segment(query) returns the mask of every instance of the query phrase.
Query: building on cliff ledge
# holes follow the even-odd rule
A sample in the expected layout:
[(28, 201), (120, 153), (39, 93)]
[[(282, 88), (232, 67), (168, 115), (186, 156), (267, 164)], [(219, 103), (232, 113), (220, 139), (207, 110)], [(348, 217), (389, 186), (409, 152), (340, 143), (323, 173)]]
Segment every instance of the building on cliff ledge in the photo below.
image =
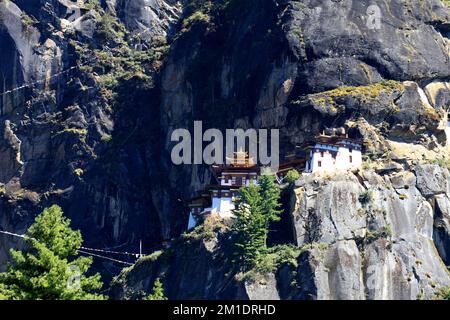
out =
[(360, 140), (348, 138), (345, 129), (333, 130), (325, 135), (325, 133), (316, 137), (313, 146), (307, 148), (305, 173), (329, 172), (338, 171), (344, 171), (359, 168), (362, 164), (362, 143)]
[(202, 194), (195, 198), (191, 199), (189, 204), (188, 205), (190, 214), (189, 217), (188, 226), (188, 230), (192, 229), (197, 225), (198, 221), (203, 214), (204, 214), (205, 208), (207, 208), (211, 206), (211, 200), (209, 194), (210, 193), (202, 193)]
[(287, 155), (284, 159), (284, 161), (280, 164), (277, 174), (276, 172), (277, 182), (280, 184), (284, 183), (285, 178), (289, 171), (294, 170), (300, 172), (304, 171), (305, 167), (306, 159), (306, 153), (303, 151), (297, 151)]
[[(233, 158), (227, 158), (228, 165), (213, 166), (218, 184), (208, 186), (205, 192), (190, 201), (189, 205), (190, 213), (189, 217), (188, 230), (192, 229), (208, 215), (215, 214), (221, 219), (232, 218), (236, 199), (239, 195), (239, 189), (253, 184), (257, 185), (261, 169), (245, 151), (234, 152)], [(304, 171), (306, 173), (329, 172), (354, 169), (360, 167), (362, 163), (362, 144), (360, 140), (349, 138), (345, 129), (332, 129), (331, 131), (315, 137), (307, 151), (292, 153), (285, 157), (285, 162), (281, 164), (277, 173), (277, 179), (280, 184), (284, 182), (284, 178), (290, 170)]]
[(208, 186), (207, 193), (204, 193), (199, 197), (192, 199), (189, 205), (190, 211), (188, 230), (193, 229), (204, 216), (211, 214), (217, 214), (220, 218), (224, 219), (233, 217), (233, 211), (235, 208), (235, 199), (238, 195), (240, 188), (253, 184), (257, 185), (260, 172), (259, 166), (248, 156), (246, 152), (241, 151), (234, 153), (233, 158), (227, 158), (228, 165), (213, 166), (218, 183), (217, 185)]

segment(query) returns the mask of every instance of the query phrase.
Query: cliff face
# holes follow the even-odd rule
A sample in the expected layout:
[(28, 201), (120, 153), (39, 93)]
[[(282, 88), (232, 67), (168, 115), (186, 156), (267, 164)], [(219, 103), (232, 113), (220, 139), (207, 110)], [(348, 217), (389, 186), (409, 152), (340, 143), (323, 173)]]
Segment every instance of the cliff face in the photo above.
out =
[[(165, 38), (180, 12), (179, 2), (170, 1), (143, 2), (133, 1), (108, 1), (100, 5), (99, 1), (54, 1), (2, 1), (0, 3), (1, 82), (2, 94), (0, 101), (0, 215), (3, 229), (23, 232), (41, 210), (52, 203), (60, 203), (64, 211), (83, 232), (87, 244), (97, 247), (117, 247), (136, 250), (141, 238), (149, 251), (162, 240), (177, 235), (183, 223), (174, 218), (182, 212), (177, 208), (176, 190), (168, 190), (154, 181), (163, 181), (166, 174), (160, 168), (161, 162), (160, 153), (159, 94), (155, 84), (158, 80), (158, 71), (165, 49)], [(16, 241), (2, 237), (0, 255), (2, 269), (9, 248)], [(165, 207), (163, 202), (172, 203), (171, 207)]]
[[(397, 170), (389, 174), (377, 174), (371, 170), (364, 170), (352, 176), (335, 177), (328, 181), (324, 180), (314, 181), (312, 176), (299, 183), (304, 186), (296, 190), (296, 205), (292, 215), (297, 245), (303, 245), (309, 242), (318, 242), (328, 245), (324, 252), (310, 251), (301, 263), (311, 274), (300, 272), (300, 280), (305, 281), (312, 273), (314, 286), (301, 291), (300, 297), (311, 295), (321, 299), (413, 299), (432, 296), (437, 286), (448, 286), (450, 275), (438, 252), (447, 252), (448, 248), (441, 247), (437, 250), (433, 241), (435, 230), (439, 216), (435, 216), (436, 202), (448, 200), (448, 171), (433, 165), (416, 165), (407, 170)], [(370, 190), (370, 197), (363, 197), (368, 194), (366, 190)]]
[[(374, 13), (361, 1), (268, 0), (236, 1), (137, 1), (127, 0), (81, 1), (76, 5), (66, 0), (0, 0), (0, 81), (1, 93), (30, 83), (34, 84), (0, 95), (0, 219), (2, 228), (22, 232), (45, 206), (57, 202), (82, 232), (89, 246), (135, 248), (141, 238), (149, 252), (163, 241), (180, 236), (188, 220), (182, 203), (210, 182), (211, 172), (207, 166), (173, 166), (170, 159), (170, 133), (177, 128), (192, 128), (193, 120), (202, 120), (204, 128), (280, 128), (282, 156), (329, 126), (349, 125), (364, 138), (367, 156), (373, 159), (360, 173), (340, 176), (304, 178), (292, 194), (292, 207), (282, 226), (294, 235), (284, 240), (302, 249), (295, 263), (263, 276), (264, 281), (253, 283), (238, 280), (227, 262), (222, 236), (181, 243), (166, 260), (142, 261), (129, 273), (117, 296), (136, 290), (148, 290), (154, 279), (164, 270), (164, 284), (171, 298), (413, 298), (431, 295), (434, 289), (448, 284), (449, 279), (441, 260), (450, 265), (448, 172), (441, 160), (448, 155), (444, 130), (448, 119), (444, 110), (450, 106), (449, 9), (438, 0), (372, 1), (380, 10), (379, 28), (370, 27)], [(1, 237), (0, 261), (4, 261), (13, 240)], [(368, 204), (359, 197), (368, 188), (375, 196)]]
[(291, 191), (289, 210), (282, 217), (293, 230), (291, 243), (299, 248), (299, 254), (294, 263), (282, 263), (270, 272), (262, 273), (251, 279), (244, 277), (235, 270), (227, 255), (227, 233), (216, 229), (216, 234), (203, 233), (203, 237), (196, 238), (192, 235), (185, 235), (180, 243), (175, 244), (160, 255), (141, 260), (135, 267), (123, 273), (115, 292), (118, 297), (135, 297), (131, 293), (150, 292), (155, 278), (164, 276), (168, 296), (177, 299), (281, 299), (405, 299), (432, 298), (439, 288), (450, 284), (450, 274), (447, 269), (448, 241), (448, 201), (449, 176), (447, 170), (434, 165), (425, 164), (412, 166), (409, 170), (398, 169), (382, 174), (376, 168), (367, 168), (352, 174), (302, 177)]

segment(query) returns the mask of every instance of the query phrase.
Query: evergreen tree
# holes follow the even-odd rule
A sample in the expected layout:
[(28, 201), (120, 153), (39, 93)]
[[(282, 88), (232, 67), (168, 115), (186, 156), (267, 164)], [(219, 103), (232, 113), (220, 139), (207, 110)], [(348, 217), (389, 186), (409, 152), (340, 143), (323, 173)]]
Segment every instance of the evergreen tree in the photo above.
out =
[(265, 248), (265, 233), (262, 212), (262, 200), (259, 187), (253, 185), (240, 190), (240, 198), (234, 213), (237, 219), (233, 227), (235, 234), (234, 244), (235, 248), (235, 254), (242, 263), (245, 268), (250, 268), (256, 264), (259, 256)]
[(6, 288), (3, 284), (0, 284), (0, 300), (8, 300), (8, 299), (11, 294)]
[(266, 226), (268, 229), (270, 221), (279, 221), (280, 219), (281, 210), (279, 210), (281, 206), (279, 202), (281, 193), (279, 187), (275, 181), (276, 181), (275, 175), (263, 175), (259, 180), (260, 193), (263, 201), (263, 212), (265, 219)]
[(270, 222), (275, 221), (279, 221), (281, 212), (279, 208), (280, 191), (274, 176), (265, 175), (260, 178), (258, 186), (253, 185), (240, 189), (240, 198), (237, 204), (237, 207), (234, 213), (237, 219), (233, 227), (235, 234), (234, 244), (235, 248), (235, 254), (242, 263), (245, 269), (249, 269), (256, 265), (261, 256), (267, 252), (267, 238)]
[(300, 178), (300, 174), (297, 170), (293, 169), (288, 171), (284, 179), (284, 183), (285, 182), (289, 184), (296, 183), (294, 182)]
[(153, 293), (147, 296), (145, 300), (167, 300), (167, 296), (166, 298), (164, 294), (164, 289), (162, 284), (159, 278), (157, 278), (154, 283), (154, 285), (152, 291)]
[(3, 298), (19, 300), (35, 300), (39, 299), (50, 300), (81, 300), (104, 299), (104, 296), (93, 293), (96, 289), (100, 289), (102, 285), (99, 273), (89, 277), (85, 275), (92, 263), (92, 258), (86, 257), (76, 257), (82, 242), (81, 232), (70, 229), (70, 220), (64, 217), (60, 207), (55, 205), (41, 212), (27, 231), (25, 241), (25, 247), (23, 251), (11, 250), (13, 263), (9, 265), (5, 273), (0, 273), (0, 294)]

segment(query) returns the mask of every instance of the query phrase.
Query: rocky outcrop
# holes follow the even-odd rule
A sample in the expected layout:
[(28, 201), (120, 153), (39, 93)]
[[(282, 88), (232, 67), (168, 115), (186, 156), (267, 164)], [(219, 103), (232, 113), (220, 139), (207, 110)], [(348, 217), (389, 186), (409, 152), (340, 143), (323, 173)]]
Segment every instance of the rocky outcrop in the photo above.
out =
[(23, 163), (21, 160), (21, 142), (14, 133), (8, 120), (6, 120), (4, 124), (2, 139), (0, 139), (0, 152), (3, 156), (0, 161), (0, 165), (2, 169), (0, 173), (0, 181), (9, 181), (20, 174), (19, 171), (22, 167)]
[[(360, 299), (364, 297), (371, 299), (413, 299), (424, 296), (429, 297), (433, 295), (436, 287), (448, 285), (450, 280), (448, 271), (433, 243), (434, 222), (440, 219), (428, 199), (443, 192), (440, 188), (423, 189), (423, 167), (438, 171), (443, 169), (437, 166), (427, 165), (423, 166), (417, 165), (416, 175), (408, 171), (382, 176), (366, 171), (358, 173), (359, 182), (356, 176), (342, 176), (328, 178), (308, 177), (300, 182), (300, 188), (297, 192), (297, 207), (293, 210), (294, 227), (296, 231), (297, 245), (313, 242), (325, 244), (327, 248), (323, 250), (319, 266), (326, 270), (317, 276), (317, 291), (312, 294), (319, 299)], [(440, 176), (427, 174), (432, 184), (439, 181)], [(298, 273), (301, 280), (303, 267), (299, 267)], [(307, 259), (317, 259), (317, 255)], [(445, 187), (448, 182), (445, 177)], [(312, 265), (307, 260), (306, 265)], [(325, 287), (324, 282), (330, 284)]]
[(449, 188), (448, 181), (449, 173), (447, 169), (444, 169), (436, 165), (429, 164), (427, 165), (417, 165), (415, 168), (415, 173), (417, 177), (417, 187), (425, 197), (429, 197), (435, 195), (444, 194), (449, 192)]
[(435, 197), (436, 201), (436, 217), (434, 227), (433, 239), (434, 239), (436, 246), (445, 264), (448, 265), (450, 264), (450, 258), (449, 254), (450, 242), (450, 206), (449, 208), (450, 203), (449, 199), (447, 195), (439, 195)]
[(136, 1), (128, 0), (120, 0), (110, 4), (120, 15), (122, 18), (127, 29), (139, 35), (139, 37), (145, 40), (150, 40), (154, 35), (164, 36), (172, 32), (171, 28), (178, 20), (181, 14), (182, 7), (181, 4), (184, 1), (174, 0), (140, 0)]
[[(226, 240), (228, 236), (219, 232), (216, 239), (205, 241), (174, 243), (161, 256), (142, 260), (136, 266), (122, 274), (121, 281), (115, 288), (116, 297), (124, 297), (129, 290), (150, 292), (155, 278), (162, 276), (165, 280), (165, 289), (171, 299), (237, 298), (242, 299), (314, 299), (325, 300), (332, 299), (355, 300), (367, 299), (386, 300), (408, 300), (432, 298), (439, 288), (450, 285), (450, 274), (443, 260), (448, 259), (448, 232), (447, 191), (443, 194), (438, 190), (424, 194), (420, 191), (421, 179), (410, 171), (379, 175), (370, 169), (353, 174), (341, 174), (325, 176), (311, 175), (303, 176), (297, 183), (297, 187), (293, 192), (291, 216), (283, 216), (294, 229), (294, 244), (302, 250), (296, 265), (281, 265), (275, 273), (262, 274), (251, 280), (245, 280), (227, 262)], [(191, 254), (199, 244), (206, 254)], [(430, 197), (435, 197), (440, 209), (435, 210)], [(204, 284), (209, 290), (200, 289), (196, 287), (199, 283)], [(175, 283), (183, 284), (183, 288), (174, 287)], [(195, 237), (195, 232), (184, 237)], [(179, 270), (175, 277), (175, 269)]]

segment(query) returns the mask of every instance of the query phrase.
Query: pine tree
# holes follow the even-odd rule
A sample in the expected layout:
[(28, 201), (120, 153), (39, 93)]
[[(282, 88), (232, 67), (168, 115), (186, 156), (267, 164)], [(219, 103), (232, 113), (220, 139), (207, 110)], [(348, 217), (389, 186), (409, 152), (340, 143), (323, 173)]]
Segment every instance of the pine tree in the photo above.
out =
[(6, 289), (6, 287), (2, 284), (0, 284), (0, 300), (8, 300), (10, 295), (12, 294)]
[(234, 213), (237, 219), (233, 227), (235, 235), (234, 243), (235, 249), (235, 256), (242, 262), (245, 269), (249, 269), (256, 265), (261, 257), (267, 250), (267, 238), (270, 222), (275, 221), (279, 221), (281, 212), (279, 209), (280, 190), (276, 183), (274, 176), (265, 175), (260, 178), (258, 186), (253, 185), (240, 189), (240, 198), (237, 204), (237, 207)]
[(281, 210), (279, 210), (280, 206), (281, 206), (279, 202), (281, 193), (279, 188), (275, 181), (276, 180), (274, 175), (263, 175), (259, 180), (259, 184), (261, 196), (263, 200), (263, 213), (266, 218), (266, 225), (268, 229), (270, 221), (279, 221), (280, 219)]
[(152, 291), (153, 293), (147, 296), (145, 300), (167, 300), (167, 296), (166, 298), (164, 294), (164, 289), (162, 284), (159, 278), (157, 278), (154, 283), (154, 285)]
[(295, 183), (295, 181), (296, 181), (300, 178), (300, 174), (297, 170), (293, 169), (288, 171), (284, 179), (284, 183), (285, 182), (289, 184)]
[(264, 237), (265, 232), (262, 214), (262, 199), (259, 191), (259, 187), (253, 185), (240, 190), (240, 198), (234, 213), (237, 219), (233, 227), (235, 234), (234, 244), (235, 248), (235, 255), (243, 264), (244, 268), (250, 268), (255, 265), (261, 252), (265, 248)]
[(0, 295), (7, 299), (22, 300), (85, 300), (104, 299), (104, 296), (92, 293), (96, 290), (100, 289), (102, 285), (99, 273), (89, 277), (85, 275), (92, 263), (92, 258), (86, 257), (76, 257), (82, 242), (81, 232), (70, 229), (70, 220), (64, 217), (60, 207), (55, 205), (44, 210), (26, 232), (25, 245), (24, 251), (11, 250), (13, 263), (9, 265), (5, 273), (0, 273)]

